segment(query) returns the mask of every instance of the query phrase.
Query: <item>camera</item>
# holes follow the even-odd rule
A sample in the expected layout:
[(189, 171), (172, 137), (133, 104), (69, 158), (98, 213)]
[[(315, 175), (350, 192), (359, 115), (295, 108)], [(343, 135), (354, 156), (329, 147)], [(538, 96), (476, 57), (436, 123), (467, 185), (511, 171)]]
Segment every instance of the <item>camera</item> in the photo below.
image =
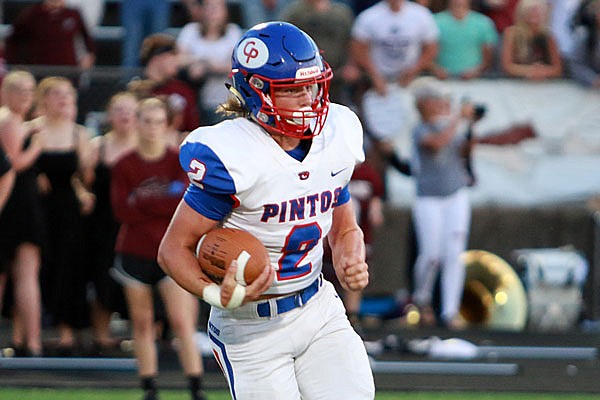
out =
[(480, 120), (485, 114), (487, 110), (487, 108), (485, 105), (481, 104), (475, 104), (474, 107), (474, 119), (476, 120)]
[(464, 97), (461, 101), (462, 104), (473, 104), (474, 113), (473, 118), (474, 121), (477, 121), (484, 117), (487, 111), (487, 106), (481, 103), (475, 103), (471, 101), (468, 97)]

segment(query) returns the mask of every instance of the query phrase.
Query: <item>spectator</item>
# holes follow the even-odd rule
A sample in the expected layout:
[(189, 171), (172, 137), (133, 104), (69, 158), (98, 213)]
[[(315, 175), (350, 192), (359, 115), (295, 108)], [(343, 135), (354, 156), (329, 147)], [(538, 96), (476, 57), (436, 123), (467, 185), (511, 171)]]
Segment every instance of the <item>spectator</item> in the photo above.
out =
[[(104, 12), (105, 0), (65, 0), (65, 6), (78, 10), (88, 30), (91, 33), (92, 37), (97, 27), (101, 24)], [(75, 38), (76, 55), (78, 59), (85, 56), (86, 52), (86, 47), (82, 37), (79, 36)]]
[(562, 77), (562, 63), (559, 50), (556, 41), (549, 28), (548, 17), (549, 8), (546, 0), (520, 0), (518, 4), (515, 24), (509, 27), (504, 31), (503, 38), (501, 60), (503, 71), (509, 76), (538, 81)]
[(59, 338), (50, 350), (61, 356), (71, 355), (79, 350), (81, 330), (89, 325), (89, 311), (87, 305), (86, 291), (87, 279), (83, 256), (83, 215), (87, 214), (93, 209), (94, 197), (85, 189), (83, 172), (88, 170), (90, 133), (85, 128), (75, 122), (77, 93), (71, 82), (63, 77), (51, 76), (40, 81), (37, 92), (37, 105), (40, 116), (31, 121), (31, 126), (38, 130), (43, 146), (37, 164), (40, 174), (38, 178), (42, 193), (47, 228), (48, 246), (43, 260), (42, 277), (45, 304), (58, 328)]
[(347, 104), (351, 101), (346, 97), (345, 88), (347, 82), (355, 81), (358, 77), (358, 71), (354, 65), (349, 65), (348, 52), (351, 36), (351, 31), (354, 20), (354, 15), (351, 8), (345, 4), (329, 0), (296, 0), (285, 8), (280, 16), (282, 20), (292, 23), (307, 33), (314, 39), (328, 61), (334, 73), (330, 89), (330, 96), (332, 101)]
[(141, 99), (154, 96), (158, 96), (166, 100), (169, 107), (170, 126), (173, 131), (188, 132), (198, 127), (199, 123), (197, 111), (197, 101), (195, 92), (188, 84), (177, 78), (180, 65), (177, 52), (175, 38), (169, 35), (159, 33), (151, 35), (144, 39), (140, 53), (140, 58), (144, 67), (143, 76), (134, 78), (128, 85), (128, 89), (137, 95)]
[(417, 4), (403, 0), (384, 0), (367, 9), (357, 17), (352, 32), (353, 39), (352, 48), (355, 60), (367, 73), (375, 90), (382, 95), (386, 95), (388, 83), (398, 83), (404, 87), (422, 72), (430, 67), (437, 53), (437, 42), (439, 32), (430, 11), (424, 7)]
[(502, 34), (506, 28), (514, 24), (515, 18), (516, 7), (519, 0), (479, 0), (481, 12), (489, 17), (493, 21), (498, 33)]
[(169, 0), (123, 0), (121, 3), (121, 24), (125, 31), (122, 46), (122, 67), (133, 68), (140, 66), (138, 56), (144, 39), (152, 34), (164, 32), (169, 26), (171, 13), (171, 5)]
[(359, 14), (355, 21), (352, 31), (351, 49), (354, 62), (364, 70), (370, 82), (370, 89), (365, 93), (361, 102), (361, 111), (365, 124), (365, 130), (374, 143), (377, 152), (384, 162), (379, 164), (390, 164), (403, 174), (410, 174), (409, 166), (396, 153), (394, 142), (408, 123), (410, 118), (407, 92), (403, 88), (424, 71), (430, 69), (437, 53), (438, 28), (430, 11), (419, 4), (403, 0), (383, 0)]
[[(41, 324), (41, 301), (39, 277), (43, 239), (42, 207), (37, 189), (34, 164), (41, 151), (40, 137), (25, 123), (32, 106), (36, 82), (32, 74), (25, 71), (12, 71), (4, 79), (1, 87), (2, 103), (0, 110), (0, 142), (17, 175), (12, 192), (0, 217), (0, 253), (7, 262), (7, 271), (13, 285), (14, 304), (12, 308), (13, 336), (12, 341), (17, 355), (40, 355), (42, 351)], [(1, 295), (4, 288), (0, 288)]]
[(455, 78), (468, 80), (478, 78), (491, 68), (493, 63), (495, 47), (498, 41), (498, 35), (492, 21), (486, 16), (478, 12), (471, 10), (471, 0), (449, 0), (447, 9), (434, 16), (440, 31), (439, 50), (436, 60), (432, 69), (433, 74), (439, 79)]
[(234, 45), (242, 34), (241, 27), (229, 21), (227, 5), (225, 0), (203, 0), (191, 5), (190, 11), (193, 21), (184, 26), (177, 37), (177, 47), (190, 79), (200, 87), (198, 94), (200, 109), (201, 120), (204, 125), (211, 125), (223, 119), (215, 111), (216, 107), (225, 100), (224, 83), (229, 81), (228, 75), (231, 69), (231, 55)]
[(242, 5), (243, 9), (243, 16), (245, 27), (249, 28), (259, 23), (276, 20), (282, 11), (292, 0), (245, 0)]
[(112, 169), (111, 198), (116, 217), (121, 224), (115, 249), (117, 256), (113, 272), (123, 285), (128, 304), (134, 339), (134, 349), (138, 363), (138, 372), (144, 392), (144, 400), (157, 400), (156, 377), (158, 373), (158, 362), (154, 326), (153, 287), (157, 288), (165, 304), (170, 325), (180, 342), (178, 349), (180, 362), (188, 377), (193, 400), (204, 399), (201, 388), (202, 363), (194, 338), (198, 313), (198, 300), (165, 274), (156, 261), (158, 247), (161, 239), (185, 189), (186, 175), (180, 170), (177, 151), (169, 147), (166, 140), (168, 129), (167, 119), (168, 109), (164, 102), (156, 98), (141, 100), (136, 115), (139, 142), (135, 150), (122, 157)]
[(414, 289), (413, 300), (419, 309), (423, 325), (432, 325), (436, 318), (431, 305), (434, 284), (441, 268), (441, 322), (453, 330), (465, 325), (458, 314), (464, 285), (465, 269), (460, 257), (466, 248), (470, 221), (470, 208), (468, 194), (466, 190), (469, 178), (465, 166), (463, 155), (469, 143), (467, 139), (467, 131), (474, 118), (474, 107), (470, 104), (462, 104), (458, 112), (452, 111), (448, 92), (441, 82), (432, 77), (424, 77), (414, 82), (412, 89), (421, 120), (414, 130), (413, 135), (415, 149), (413, 163), (416, 182), (416, 197), (413, 208), (413, 217), (417, 238), (418, 254), (414, 270)]
[(550, 7), (550, 28), (558, 44), (559, 50), (564, 62), (572, 55), (579, 31), (574, 27), (574, 18), (583, 0), (548, 0)]
[(86, 219), (86, 268), (96, 296), (91, 300), (91, 321), (94, 350), (99, 354), (109, 352), (117, 343), (110, 331), (111, 312), (120, 312), (122, 316), (127, 314), (121, 286), (108, 275), (114, 260), (114, 248), (119, 225), (115, 220), (110, 201), (110, 185), (111, 169), (123, 155), (133, 150), (137, 144), (137, 132), (135, 122), (135, 113), (138, 101), (132, 93), (120, 92), (111, 97), (107, 109), (107, 113), (110, 129), (107, 133), (94, 137), (90, 143), (90, 166), (92, 170), (91, 189), (96, 197), (94, 210)]
[(597, 89), (600, 88), (600, 0), (593, 0), (586, 5), (585, 13), (588, 17), (584, 17), (584, 34), (576, 43), (571, 57), (569, 61), (570, 72), (574, 80), (585, 86)]
[[(77, 66), (84, 70), (90, 69), (95, 64), (95, 44), (78, 10), (66, 6), (64, 0), (46, 0), (26, 8), (18, 16), (6, 41), (6, 51), (7, 63), (12, 64), (58, 65)], [(78, 37), (82, 38), (85, 45), (85, 53), (78, 57), (75, 43)]]

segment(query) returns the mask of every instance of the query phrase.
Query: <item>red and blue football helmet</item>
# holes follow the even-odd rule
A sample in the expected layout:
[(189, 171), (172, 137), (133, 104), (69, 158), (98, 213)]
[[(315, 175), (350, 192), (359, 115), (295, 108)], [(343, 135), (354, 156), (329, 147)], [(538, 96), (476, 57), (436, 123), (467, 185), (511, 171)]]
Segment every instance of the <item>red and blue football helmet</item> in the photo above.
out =
[[(232, 56), (232, 73), (233, 91), (255, 121), (267, 129), (287, 136), (304, 139), (318, 135), (323, 128), (329, 109), (329, 86), (332, 75), (332, 71), (328, 64), (324, 61), (316, 44), (307, 34), (292, 24), (278, 21), (259, 24), (249, 29), (240, 39), (234, 48)], [(303, 86), (313, 85), (311, 109), (295, 110), (283, 109), (273, 104), (273, 93), (275, 89)]]

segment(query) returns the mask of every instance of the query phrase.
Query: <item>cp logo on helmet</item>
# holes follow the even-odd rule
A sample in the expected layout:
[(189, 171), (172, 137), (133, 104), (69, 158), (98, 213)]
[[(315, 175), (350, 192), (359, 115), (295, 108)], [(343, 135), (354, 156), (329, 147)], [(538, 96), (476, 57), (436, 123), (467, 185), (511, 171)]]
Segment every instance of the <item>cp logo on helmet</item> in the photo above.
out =
[(258, 68), (264, 65), (267, 61), (269, 57), (269, 51), (264, 42), (258, 39), (251, 38), (243, 41), (237, 46), (237, 57), (241, 64), (246, 68)]

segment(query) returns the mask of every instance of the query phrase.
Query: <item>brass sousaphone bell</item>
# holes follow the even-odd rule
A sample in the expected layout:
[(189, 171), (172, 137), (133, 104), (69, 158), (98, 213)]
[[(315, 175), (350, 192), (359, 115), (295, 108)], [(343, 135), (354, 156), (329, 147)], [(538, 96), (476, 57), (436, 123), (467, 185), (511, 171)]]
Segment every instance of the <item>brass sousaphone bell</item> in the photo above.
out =
[(460, 310), (460, 314), (470, 326), (501, 330), (520, 331), (526, 327), (528, 312), (528, 304), (526, 292), (520, 278), (509, 264), (498, 256), (484, 250), (470, 250), (462, 253), (462, 259), (465, 265), (466, 273), (462, 304)]

